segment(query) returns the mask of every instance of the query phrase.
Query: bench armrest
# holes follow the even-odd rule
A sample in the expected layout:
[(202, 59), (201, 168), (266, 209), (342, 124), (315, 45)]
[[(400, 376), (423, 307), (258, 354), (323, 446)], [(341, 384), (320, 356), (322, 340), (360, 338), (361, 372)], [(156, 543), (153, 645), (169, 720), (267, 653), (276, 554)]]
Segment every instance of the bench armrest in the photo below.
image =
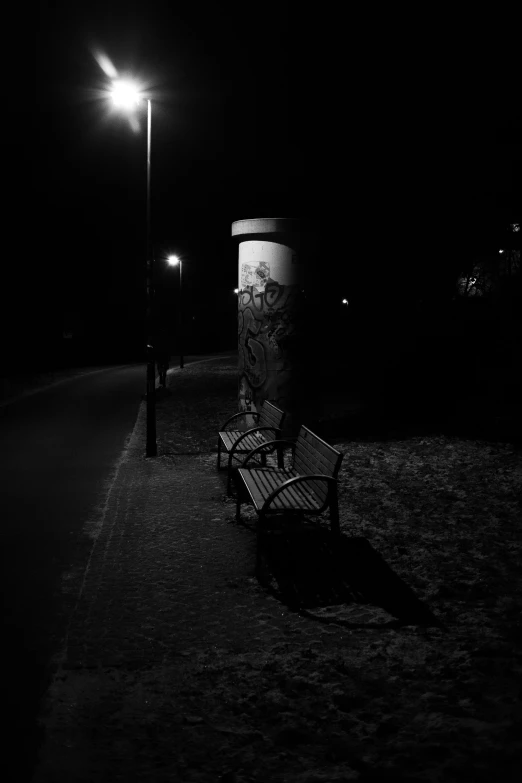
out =
[(261, 426), (252, 428), (242, 433), (239, 438), (235, 441), (230, 451), (230, 455), (235, 451), (239, 443), (247, 436), (255, 432), (266, 430), (269, 430), (281, 435), (281, 429), (271, 426)]
[(258, 446), (249, 453), (244, 460), (241, 466), (243, 469), (251, 457), (257, 452), (263, 449), (268, 447), (272, 448), (279, 445), (284, 444), (290, 446), (295, 453), (296, 443), (289, 440), (277, 439), (278, 440), (268, 441)]
[(337, 485), (337, 479), (323, 474), (307, 474), (300, 476), (292, 477), (284, 482), (270, 493), (263, 505), (261, 512), (262, 515), (267, 511), (274, 498), (283, 490), (294, 484), (307, 482), (312, 480), (315, 481), (323, 480), (335, 486)]
[(226, 426), (232, 421), (237, 418), (247, 415), (258, 417), (259, 419), (260, 413), (255, 411), (241, 411), (241, 412), (234, 414), (230, 417), (225, 422), (219, 429), (219, 431), (224, 431)]

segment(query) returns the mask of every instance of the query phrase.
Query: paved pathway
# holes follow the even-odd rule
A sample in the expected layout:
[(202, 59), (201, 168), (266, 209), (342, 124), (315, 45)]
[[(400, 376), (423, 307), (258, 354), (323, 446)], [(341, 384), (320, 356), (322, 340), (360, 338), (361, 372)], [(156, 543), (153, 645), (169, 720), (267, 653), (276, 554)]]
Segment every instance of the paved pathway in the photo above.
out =
[[(153, 774), (154, 754), (151, 750), (138, 760), (128, 751), (134, 742), (141, 743), (143, 727), (147, 722), (153, 693), (162, 693), (162, 703), (153, 714), (161, 714), (161, 732), (170, 724), (172, 705), (183, 683), (194, 682), (194, 668), (202, 657), (229, 654), (267, 661), (280, 644), (299, 651), (316, 644), (343, 645), (347, 630), (319, 624), (293, 613), (261, 588), (254, 577), (255, 536), (252, 530), (233, 521), (235, 505), (223, 506), (225, 475), (216, 473), (214, 454), (150, 459), (143, 458), (146, 405), (142, 405), (135, 430), (120, 464), (97, 530), (91, 530), (96, 539), (82, 583), (73, 579), (81, 591), (61, 655), (57, 658), (58, 671), (48, 695), (46, 722), (47, 738), (34, 783), (99, 780), (216, 780), (212, 777), (176, 777), (173, 772), (178, 750), (172, 746), (161, 770)], [(135, 702), (135, 688), (150, 695)], [(187, 704), (198, 692), (185, 693), (185, 709), (191, 710)]]
[[(62, 589), (62, 574), (74, 567), (83, 567), (93, 542), (83, 534), (83, 528), (100, 498), (135, 422), (143, 384), (141, 368), (129, 366), (105, 369), (85, 376), (70, 379), (0, 407), (0, 473), (1, 479), (0, 508), (1, 531), (0, 574), (3, 637), (2, 654), (6, 674), (2, 687), (2, 701), (9, 717), (7, 733), (3, 735), (9, 749), (16, 748), (16, 759), (29, 767), (37, 742), (37, 722), (38, 702), (49, 681), (49, 662), (60, 646), (72, 606), (70, 594)], [(17, 780), (24, 781), (24, 770), (19, 768)]]

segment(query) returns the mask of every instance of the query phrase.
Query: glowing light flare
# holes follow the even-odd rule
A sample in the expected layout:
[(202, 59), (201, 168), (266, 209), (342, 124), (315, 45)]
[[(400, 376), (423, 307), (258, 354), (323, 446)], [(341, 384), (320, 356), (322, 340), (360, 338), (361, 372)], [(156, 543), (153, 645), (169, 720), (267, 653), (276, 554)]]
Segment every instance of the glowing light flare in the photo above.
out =
[(113, 83), (111, 92), (111, 96), (116, 106), (128, 110), (134, 109), (140, 102), (140, 91), (133, 82), (126, 80), (118, 80)]
[(348, 305), (349, 302), (348, 301), (345, 297), (342, 301), (343, 306), (344, 305)]
[(114, 65), (106, 55), (99, 51), (93, 51), (92, 53), (94, 58), (104, 73), (111, 79), (118, 79), (118, 73)]
[(180, 262), (178, 257), (174, 255), (172, 255), (167, 258), (167, 262), (170, 266), (174, 266), (178, 264)]

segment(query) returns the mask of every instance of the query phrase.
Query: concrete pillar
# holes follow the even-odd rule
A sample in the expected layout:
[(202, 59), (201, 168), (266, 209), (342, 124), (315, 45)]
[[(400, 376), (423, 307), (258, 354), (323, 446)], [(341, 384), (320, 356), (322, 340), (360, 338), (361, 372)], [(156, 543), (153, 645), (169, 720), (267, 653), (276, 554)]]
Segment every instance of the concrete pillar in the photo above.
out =
[(238, 411), (259, 410), (265, 398), (287, 412), (283, 436), (295, 435), (306, 414), (303, 406), (306, 362), (305, 349), (306, 337), (304, 281), (305, 271), (298, 220), (283, 218), (260, 218), (235, 221), (232, 225), (232, 236), (238, 238), (238, 349), (239, 353), (238, 372)]

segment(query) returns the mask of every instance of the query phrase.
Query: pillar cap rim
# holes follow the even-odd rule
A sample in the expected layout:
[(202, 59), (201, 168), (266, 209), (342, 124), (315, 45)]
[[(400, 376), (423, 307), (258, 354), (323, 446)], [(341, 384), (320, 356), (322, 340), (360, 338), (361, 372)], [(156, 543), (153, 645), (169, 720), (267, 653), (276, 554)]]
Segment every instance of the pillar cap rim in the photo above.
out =
[(232, 224), (232, 236), (238, 236), (252, 234), (295, 233), (300, 231), (300, 221), (296, 218), (252, 218), (234, 221)]

